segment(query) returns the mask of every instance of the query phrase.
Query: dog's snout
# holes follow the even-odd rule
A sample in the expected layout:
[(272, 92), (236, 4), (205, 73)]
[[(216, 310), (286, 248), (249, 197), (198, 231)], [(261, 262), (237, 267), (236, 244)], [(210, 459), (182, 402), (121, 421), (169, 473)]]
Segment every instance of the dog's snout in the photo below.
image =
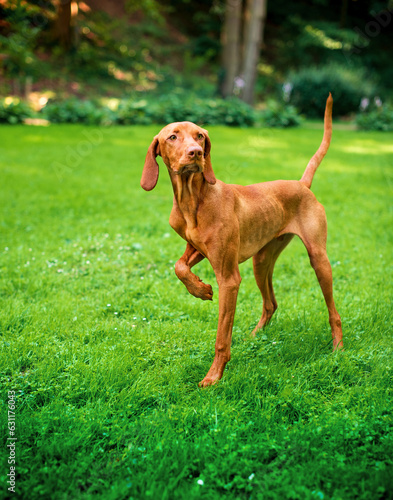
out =
[(192, 146), (188, 148), (186, 152), (187, 156), (191, 158), (201, 158), (202, 156), (203, 151), (201, 147), (199, 146)]

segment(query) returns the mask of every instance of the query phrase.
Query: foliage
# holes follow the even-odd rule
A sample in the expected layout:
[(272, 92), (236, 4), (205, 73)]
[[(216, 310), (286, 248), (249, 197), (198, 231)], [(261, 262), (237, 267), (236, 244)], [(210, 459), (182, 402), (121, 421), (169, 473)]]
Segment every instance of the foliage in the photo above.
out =
[(282, 5), (270, 5), (272, 25), (279, 27), (276, 31), (266, 35), (275, 38), (280, 34), (287, 43), (281, 42), (281, 49), (277, 55), (276, 65), (284, 72), (287, 68), (306, 68), (314, 65), (319, 61), (328, 61), (335, 64), (342, 64), (344, 59), (343, 55), (344, 50), (348, 49), (358, 40), (359, 36), (355, 31), (349, 28), (340, 28), (336, 18), (329, 20), (330, 14), (321, 16), (311, 12), (306, 4), (295, 4), (287, 6), (287, 15), (284, 23), (283, 17)]
[[(185, 242), (167, 224), (173, 196), (164, 167), (154, 192), (146, 193), (138, 186), (146, 151), (159, 126), (98, 128), (81, 125), (33, 128), (2, 126), (0, 195), (3, 208), (0, 238), (0, 323), (1, 447), (7, 451), (7, 390), (16, 391), (16, 498), (86, 499), (167, 498), (207, 499), (228, 498), (380, 500), (391, 498), (393, 462), (393, 379), (391, 230), (378, 231), (378, 227), (392, 228), (391, 193), (386, 182), (391, 155), (392, 133), (335, 130), (333, 142), (314, 179), (313, 190), (326, 210), (329, 223), (328, 251), (333, 267), (335, 298), (343, 323), (345, 351), (333, 355), (326, 306), (303, 244), (296, 238), (278, 259), (273, 278), (279, 308), (269, 327), (252, 339), (247, 338), (261, 313), (261, 299), (249, 260), (240, 266), (242, 278), (234, 327), (232, 357), (219, 384), (201, 391), (197, 386), (208, 370), (214, 354), (218, 301), (214, 274), (205, 259), (192, 270), (213, 287), (215, 296), (209, 304), (191, 297), (175, 276), (173, 265), (185, 250)], [(322, 130), (306, 127), (284, 130), (211, 127), (213, 169), (218, 179), (244, 184), (280, 178), (298, 179), (321, 140)], [(1, 453), (1, 489), (6, 493), (9, 453)]]
[[(91, 125), (108, 125), (116, 123), (122, 125), (135, 125), (164, 124), (177, 121), (190, 121), (202, 125), (223, 125), (239, 127), (252, 127), (261, 122), (268, 127), (290, 127), (299, 125), (301, 120), (294, 107), (270, 100), (263, 112), (257, 112), (250, 106), (236, 98), (222, 99), (218, 98), (202, 99), (190, 93), (182, 93), (161, 96), (154, 100), (148, 96), (144, 99), (138, 98), (118, 100), (112, 100), (115, 104), (105, 105), (102, 101), (82, 100), (74, 98), (62, 100), (49, 100), (40, 113), (43, 117), (53, 123), (83, 123)], [(12, 123), (22, 122), (24, 118), (31, 116), (32, 111), (27, 104), (18, 100), (17, 108), (7, 106), (3, 103), (3, 120)], [(19, 119), (11, 118), (18, 113)], [(7, 112), (10, 119), (6, 120)]]
[[(196, 90), (204, 80), (218, 87), (223, 74), (219, 69), (221, 36), (226, 2), (200, 1), (197, 9), (191, 10), (189, 0), (162, 1), (152, 0), (122, 0), (118, 2), (95, 2), (88, 9), (83, 3), (72, 23), (73, 46), (66, 55), (53, 38), (56, 28), (56, 3), (49, 0), (31, 0), (21, 1), (5, 0), (0, 5), (0, 39), (2, 47), (1, 85), (5, 87), (4, 95), (12, 90), (15, 94), (21, 94), (21, 85), (28, 77), (36, 82), (36, 87), (72, 93), (88, 97), (106, 95), (121, 97), (135, 91), (146, 91), (165, 94), (177, 87)], [(391, 64), (393, 45), (389, 43), (393, 24), (384, 25), (377, 13), (388, 7), (387, 1), (349, 2), (330, 4), (324, 0), (307, 0), (300, 3), (268, 2), (264, 46), (262, 53), (263, 63), (271, 69), (270, 74), (260, 73), (257, 83), (257, 94), (260, 101), (275, 96), (274, 85), (284, 79), (289, 70), (307, 69), (324, 61), (367, 69), (367, 73), (375, 76), (378, 96), (390, 96), (393, 68)], [(377, 33), (367, 36), (370, 21), (376, 24)], [(364, 79), (360, 76), (358, 80), (362, 87)]]
[(194, 95), (190, 94), (178, 95), (174, 94), (163, 97), (158, 101), (157, 116), (157, 122), (162, 123), (168, 123), (176, 121), (191, 121), (195, 123), (208, 125), (221, 124), (231, 126), (249, 127), (254, 125), (257, 116), (253, 108), (236, 98), (220, 99), (201, 99)]
[(6, 55), (3, 65), (5, 70), (10, 77), (14, 77), (21, 78), (27, 76), (37, 75), (38, 61), (33, 49), (34, 43), (39, 30), (35, 29), (30, 30), (28, 25), (25, 23), (21, 26), (16, 25), (15, 32), (7, 37), (0, 35), (0, 42)]
[(357, 115), (356, 120), (357, 125), (360, 129), (365, 130), (389, 131), (393, 131), (393, 106), (386, 104), (375, 108), (368, 111), (363, 112)]
[(147, 125), (153, 123), (154, 119), (157, 115), (157, 111), (152, 108), (152, 103), (144, 99), (137, 100), (133, 99), (125, 99), (120, 101), (116, 111), (117, 123), (124, 125), (129, 125), (133, 124), (140, 125)]
[(7, 98), (0, 100), (0, 123), (4, 123), (15, 124), (22, 123), (25, 119), (33, 116), (33, 113), (31, 109), (25, 102), (18, 99)]
[(161, 124), (179, 121), (190, 121), (203, 125), (224, 125), (242, 127), (251, 127), (262, 121), (267, 127), (288, 127), (300, 125), (300, 118), (293, 106), (287, 106), (274, 101), (269, 101), (265, 110), (260, 113), (256, 111), (250, 106), (236, 98), (221, 99), (217, 98), (202, 99), (190, 93), (165, 95), (155, 101), (143, 100), (136, 101), (132, 100), (121, 101), (117, 110), (118, 123), (125, 124), (144, 124), (157, 123)]
[(60, 101), (49, 101), (43, 110), (44, 117), (53, 123), (83, 123), (93, 125), (110, 124), (115, 118), (110, 109), (101, 105), (97, 102), (86, 100), (79, 100), (75, 98), (69, 98), (71, 99)]
[(389, 1), (371, 0), (367, 2), (339, 2), (335, 3), (317, 0), (308, 0), (304, 2), (268, 2), (267, 22), (265, 40), (269, 42), (264, 52), (267, 61), (274, 61), (275, 74), (287, 74), (288, 69), (297, 70), (323, 64), (345, 65), (351, 68), (362, 68), (366, 73), (375, 77), (378, 88), (378, 95), (391, 94), (391, 85), (393, 70), (391, 63), (393, 46), (390, 42), (393, 27), (391, 22), (376, 21), (380, 14), (389, 20)]
[(251, 107), (235, 98), (225, 100), (219, 99), (201, 99), (188, 92), (181, 95), (174, 94), (159, 97), (155, 100), (149, 99), (127, 99), (121, 100), (116, 108), (112, 110), (102, 105), (87, 100), (83, 101), (72, 99), (56, 102), (49, 102), (43, 111), (45, 117), (54, 123), (79, 123), (97, 124), (118, 123), (124, 125), (136, 124), (141, 125), (146, 125), (154, 123), (162, 124), (177, 121), (191, 121), (204, 125), (218, 124), (247, 127), (255, 125), (257, 114)]
[(327, 96), (332, 93), (334, 101), (334, 114), (340, 116), (344, 116), (358, 111), (362, 97), (371, 96), (373, 89), (372, 83), (361, 72), (351, 70), (345, 67), (341, 67), (336, 65), (328, 65), (326, 66), (305, 68), (290, 74), (288, 78), (289, 84), (293, 87), (288, 101), (297, 107), (299, 111), (309, 117), (315, 118), (323, 116)]
[(39, 39), (48, 21), (42, 14), (38, 6), (20, 2), (15, 3), (12, 7), (6, 3), (0, 7), (0, 12), (3, 16), (4, 20), (0, 34), (0, 42), (2, 49), (3, 62), (2, 64), (5, 74), (11, 78), (15, 78), (20, 81), (28, 77), (36, 79), (42, 77), (47, 69), (47, 65), (38, 57), (39, 52), (38, 48), (39, 44)]
[(294, 107), (289, 105), (286, 105), (277, 101), (269, 100), (267, 103), (267, 107), (263, 110), (262, 115), (262, 120), (265, 126), (272, 127), (282, 128), (298, 126), (301, 122), (301, 118)]
[(161, 4), (156, 0), (126, 0), (125, 2), (126, 8), (129, 14), (143, 12), (144, 16), (151, 18), (157, 22), (162, 25), (165, 21), (163, 15), (163, 10), (165, 10)]

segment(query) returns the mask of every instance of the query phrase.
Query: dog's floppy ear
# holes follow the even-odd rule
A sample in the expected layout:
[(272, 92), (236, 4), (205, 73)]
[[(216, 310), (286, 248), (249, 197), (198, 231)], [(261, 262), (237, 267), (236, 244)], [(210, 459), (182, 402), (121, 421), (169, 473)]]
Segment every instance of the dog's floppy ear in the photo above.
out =
[(205, 131), (205, 149), (204, 153), (205, 161), (203, 173), (205, 180), (210, 184), (215, 184), (216, 182), (216, 178), (212, 168), (211, 158), (210, 154), (211, 146), (211, 142), (209, 137), (207, 133), (207, 131)]
[(149, 147), (146, 157), (141, 180), (141, 186), (144, 190), (149, 191), (153, 189), (156, 185), (158, 180), (159, 172), (159, 166), (156, 160), (156, 156), (160, 155), (160, 150), (159, 145), (158, 136), (156, 136)]

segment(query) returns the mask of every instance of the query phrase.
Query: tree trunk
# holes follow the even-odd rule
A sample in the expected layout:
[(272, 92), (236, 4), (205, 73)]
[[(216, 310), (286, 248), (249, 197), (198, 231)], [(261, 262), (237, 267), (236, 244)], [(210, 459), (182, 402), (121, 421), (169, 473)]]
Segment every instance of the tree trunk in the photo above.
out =
[(234, 82), (237, 75), (238, 75), (240, 62), (240, 34), (241, 26), (242, 0), (226, 0), (224, 27), (222, 38), (222, 45), (223, 49), (222, 56), (222, 64), (224, 71), (224, 78), (222, 88), (222, 94), (224, 98), (232, 95), (234, 88)]
[(267, 0), (248, 0), (247, 6), (244, 37), (245, 37), (242, 74), (244, 85), (241, 95), (242, 100), (252, 105), (254, 95), (254, 89), (257, 71), (257, 67), (263, 35), (266, 15)]
[(57, 15), (55, 25), (55, 31), (54, 36), (56, 40), (58, 40), (62, 48), (67, 51), (71, 48), (72, 37), (71, 36), (71, 0), (57, 0)]

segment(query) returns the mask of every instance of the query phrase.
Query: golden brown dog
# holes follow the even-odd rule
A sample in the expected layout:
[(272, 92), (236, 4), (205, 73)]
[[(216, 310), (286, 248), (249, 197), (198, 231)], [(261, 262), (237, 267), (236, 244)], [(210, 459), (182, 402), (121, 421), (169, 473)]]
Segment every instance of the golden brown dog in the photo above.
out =
[(215, 273), (219, 289), (219, 317), (214, 362), (200, 385), (205, 386), (213, 384), (221, 378), (226, 364), (230, 359), (230, 349), (238, 289), (241, 281), (239, 264), (252, 257), (255, 277), (263, 298), (262, 316), (252, 334), (268, 324), (277, 307), (272, 284), (273, 269), (278, 256), (295, 235), (299, 236), (306, 247), (327, 305), (333, 340), (333, 350), (342, 347), (342, 331), (340, 317), (334, 305), (331, 267), (326, 252), (327, 226), (324, 208), (310, 190), (312, 179), (330, 144), (332, 129), (332, 98), (330, 94), (326, 104), (323, 140), (318, 150), (310, 161), (300, 181), (272, 181), (246, 186), (226, 184), (216, 179), (212, 168), (210, 152), (211, 144), (207, 131), (190, 122), (179, 122), (166, 125), (153, 140), (148, 150), (141, 180), (141, 186), (148, 191), (154, 188), (158, 179), (159, 168), (156, 159), (157, 155), (161, 156), (168, 169), (174, 192), (173, 206), (169, 222), (172, 227), (187, 243), (185, 253), (175, 265), (175, 272), (191, 294), (204, 300), (211, 300), (213, 293), (211, 286), (204, 283), (190, 271), (192, 267), (206, 257), (209, 261)]

